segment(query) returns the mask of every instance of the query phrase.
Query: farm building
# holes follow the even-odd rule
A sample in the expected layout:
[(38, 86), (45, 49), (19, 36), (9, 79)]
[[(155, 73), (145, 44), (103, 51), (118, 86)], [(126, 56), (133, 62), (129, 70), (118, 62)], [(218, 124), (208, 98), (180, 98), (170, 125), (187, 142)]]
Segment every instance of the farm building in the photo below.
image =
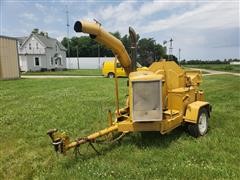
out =
[(0, 79), (16, 79), (20, 77), (19, 65), (18, 54), (17, 45), (17, 41), (15, 38), (4, 36), (0, 36)]
[(229, 63), (232, 65), (240, 65), (240, 61), (233, 61)]
[(67, 58), (66, 63), (66, 64), (67, 69), (101, 69), (102, 67), (103, 62), (111, 60), (114, 60), (114, 57), (73, 57), (71, 58)]
[(51, 70), (66, 69), (66, 48), (56, 39), (49, 37), (47, 33), (41, 34), (40, 35), (37, 31), (36, 33), (32, 33), (27, 37), (18, 37), (18, 45), (19, 53), (20, 67), (21, 71), (40, 71)]

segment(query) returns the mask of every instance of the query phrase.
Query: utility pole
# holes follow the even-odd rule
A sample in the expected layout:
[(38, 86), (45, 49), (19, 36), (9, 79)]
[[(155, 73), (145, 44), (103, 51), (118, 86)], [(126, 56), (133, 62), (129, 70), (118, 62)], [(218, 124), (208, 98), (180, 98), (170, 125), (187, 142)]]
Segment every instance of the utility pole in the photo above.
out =
[(173, 49), (173, 39), (172, 38), (168, 41), (170, 42), (169, 53), (169, 61), (171, 57), (172, 57)]
[(181, 58), (180, 60), (181, 55), (180, 57), (181, 53), (181, 50), (180, 47), (178, 52), (179, 54), (178, 53), (179, 57), (178, 58), (179, 64), (180, 66)]
[(164, 50), (166, 55), (167, 55), (167, 44), (166, 46), (167, 42), (168, 41), (164, 40), (163, 43)]
[(70, 28), (69, 21), (69, 15), (68, 6), (66, 6), (66, 10), (67, 8), (66, 13), (67, 25), (66, 23), (67, 29), (67, 37), (68, 39), (67, 44), (68, 48), (67, 46), (67, 53), (69, 58), (70, 56), (70, 48), (69, 35), (69, 26)]
[(98, 64), (100, 70), (100, 46), (98, 42)]
[(78, 69), (80, 69), (79, 64), (79, 57), (78, 50), (78, 46), (76, 46), (77, 54), (77, 59)]
[(156, 45), (156, 41), (154, 39), (154, 63), (156, 60), (156, 48), (155, 50)]

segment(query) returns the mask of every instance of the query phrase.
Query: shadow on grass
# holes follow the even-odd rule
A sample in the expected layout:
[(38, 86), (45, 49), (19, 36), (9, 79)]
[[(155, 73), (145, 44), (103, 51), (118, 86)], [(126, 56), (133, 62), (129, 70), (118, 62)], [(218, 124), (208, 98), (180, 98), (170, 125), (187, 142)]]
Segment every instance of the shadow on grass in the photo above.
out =
[(112, 144), (93, 144), (95, 147), (100, 153), (101, 154), (97, 154), (90, 146), (86, 145), (84, 152), (82, 152), (82, 155), (78, 155), (76, 158), (73, 154), (73, 158), (77, 161), (75, 161), (77, 164), (78, 160), (87, 160), (103, 156), (117, 148), (121, 146), (125, 146), (130, 145), (136, 146), (141, 149), (142, 148), (143, 149), (149, 147), (156, 147), (162, 149), (169, 148), (170, 144), (176, 141), (185, 133), (185, 127), (180, 126), (169, 133), (161, 136), (160, 132), (140, 132), (130, 133), (126, 135), (123, 139)]
[(127, 141), (123, 143), (133, 144), (140, 148), (152, 147), (156, 147), (164, 149), (164, 148), (168, 148), (171, 143), (174, 142), (181, 137), (184, 132), (185, 134), (184, 127), (178, 127), (169, 133), (164, 135), (160, 134), (160, 132), (140, 132), (135, 134)]

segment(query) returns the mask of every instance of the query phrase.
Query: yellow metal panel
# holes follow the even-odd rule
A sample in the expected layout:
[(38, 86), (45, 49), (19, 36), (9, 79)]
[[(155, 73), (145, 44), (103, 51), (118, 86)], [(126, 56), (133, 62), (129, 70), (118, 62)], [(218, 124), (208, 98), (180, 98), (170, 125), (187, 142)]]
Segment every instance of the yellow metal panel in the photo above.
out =
[(200, 108), (206, 106), (210, 105), (209, 104), (208, 102), (200, 101), (196, 101), (190, 104), (188, 104), (186, 111), (186, 113), (184, 117), (184, 121), (194, 123), (196, 123), (198, 118), (198, 113)]
[(145, 123), (140, 122), (136, 122), (134, 123), (128, 120), (127, 121), (119, 122), (118, 125), (118, 131), (122, 132), (131, 131), (129, 132), (142, 131), (160, 131), (160, 122), (143, 122)]
[(190, 87), (191, 88), (177, 88), (172, 90), (168, 92), (168, 108), (171, 109), (175, 109), (181, 111), (181, 112), (185, 110), (185, 105), (191, 103), (195, 101), (195, 89)]
[(191, 70), (187, 70), (186, 73), (187, 76), (191, 79), (192, 85), (199, 85), (202, 81), (202, 75), (201, 71)]
[[(155, 73), (160, 73), (165, 75), (165, 79), (168, 90), (169, 90), (180, 87), (184, 87), (185, 85), (185, 75), (184, 77), (185, 71), (181, 68), (173, 61), (165, 61), (163, 60), (159, 62), (155, 62), (149, 67), (149, 71), (151, 71)], [(160, 70), (164, 70), (164, 73), (159, 71)]]
[(205, 101), (205, 99), (204, 92), (202, 91), (197, 91), (196, 94), (196, 100), (199, 101)]
[(164, 134), (169, 132), (175, 128), (181, 125), (183, 121), (183, 116), (180, 114), (174, 114), (176, 115), (172, 116), (172, 118), (166, 119), (162, 121), (160, 121), (160, 130), (161, 134)]

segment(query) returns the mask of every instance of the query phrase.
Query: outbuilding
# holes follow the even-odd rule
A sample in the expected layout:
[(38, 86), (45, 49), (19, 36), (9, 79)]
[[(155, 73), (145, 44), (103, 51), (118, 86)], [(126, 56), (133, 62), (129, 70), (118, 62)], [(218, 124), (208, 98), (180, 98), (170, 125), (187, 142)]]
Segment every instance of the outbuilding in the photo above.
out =
[(0, 36), (0, 79), (16, 79), (20, 78), (19, 62), (18, 55), (17, 45), (17, 41), (15, 38), (4, 36)]

